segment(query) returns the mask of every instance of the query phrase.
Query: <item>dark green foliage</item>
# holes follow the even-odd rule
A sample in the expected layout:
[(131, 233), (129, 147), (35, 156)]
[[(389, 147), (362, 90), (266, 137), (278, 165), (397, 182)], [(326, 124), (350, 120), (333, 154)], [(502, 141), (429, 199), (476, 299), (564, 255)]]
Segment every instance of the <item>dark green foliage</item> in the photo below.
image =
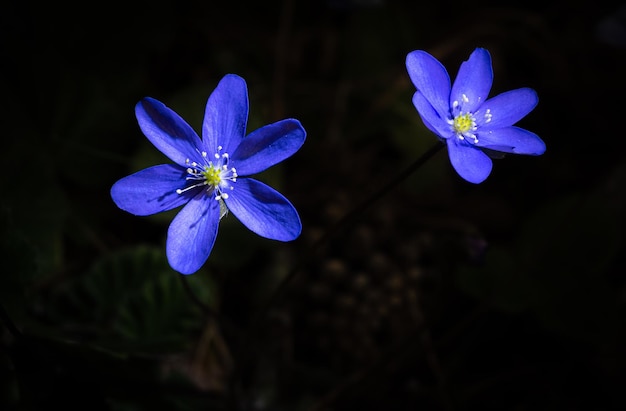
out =
[(191, 303), (182, 281), (187, 281), (190, 289), (201, 301), (211, 304), (213, 290), (206, 277), (199, 276), (183, 278), (168, 266), (162, 247), (139, 246), (119, 251), (98, 261), (87, 272), (52, 289), (41, 303), (58, 310), (46, 310), (45, 315), (47, 321), (64, 324), (78, 333), (84, 333), (86, 338), (107, 342), (114, 345), (121, 344), (124, 350), (158, 351), (184, 347), (190, 336), (199, 331), (203, 321), (203, 313), (197, 305)]

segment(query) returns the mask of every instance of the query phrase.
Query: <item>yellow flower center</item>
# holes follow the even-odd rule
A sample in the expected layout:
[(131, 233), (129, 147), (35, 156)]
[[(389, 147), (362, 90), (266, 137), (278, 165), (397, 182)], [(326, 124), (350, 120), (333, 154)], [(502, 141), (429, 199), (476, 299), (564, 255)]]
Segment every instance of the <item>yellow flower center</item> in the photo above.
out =
[(459, 134), (463, 134), (471, 130), (474, 126), (474, 122), (469, 112), (465, 114), (459, 115), (454, 118), (453, 125), (455, 132)]
[(201, 161), (204, 165), (186, 158), (185, 164), (188, 166), (185, 180), (192, 183), (183, 188), (177, 189), (176, 192), (182, 194), (190, 190), (205, 186), (208, 193), (215, 193), (215, 199), (220, 200), (228, 198), (228, 193), (224, 191), (234, 189), (233, 183), (237, 181), (238, 176), (235, 168), (228, 165), (229, 161), (229, 157), (227, 153), (220, 154), (222, 147), (218, 145), (218, 152), (213, 155), (214, 160), (208, 160), (210, 158), (206, 152), (201, 152)]
[(205, 180), (207, 185), (215, 187), (218, 187), (222, 180), (221, 175), (223, 170), (216, 168), (212, 165), (204, 165), (204, 169), (201, 173)]

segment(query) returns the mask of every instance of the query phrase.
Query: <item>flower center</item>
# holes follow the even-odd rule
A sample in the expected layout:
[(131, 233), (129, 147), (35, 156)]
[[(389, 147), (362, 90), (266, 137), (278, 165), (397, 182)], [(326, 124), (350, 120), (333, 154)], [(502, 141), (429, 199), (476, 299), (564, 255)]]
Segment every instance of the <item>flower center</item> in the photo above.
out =
[(474, 144), (478, 143), (478, 139), (476, 135), (476, 132), (478, 128), (473, 113), (468, 111), (463, 112), (463, 105), (469, 103), (469, 99), (465, 94), (461, 94), (461, 102), (455, 100), (452, 104), (451, 111), (451, 117), (447, 121), (455, 135), (460, 140), (466, 140)]
[(205, 179), (208, 186), (218, 187), (221, 181), (221, 177), (222, 171), (216, 168), (212, 165), (204, 166), (204, 171), (201, 172)]
[(456, 115), (453, 119), (448, 121), (454, 133), (459, 140), (466, 140), (474, 144), (478, 143), (478, 139), (476, 133), (478, 128), (476, 123), (475, 118), (472, 113), (468, 112), (463, 113), (461, 112)]
[(464, 134), (472, 128), (474, 122), (471, 115), (468, 113), (459, 115), (454, 118), (453, 126), (457, 134)]
[(228, 153), (220, 153), (222, 147), (218, 145), (218, 152), (213, 155), (213, 159), (209, 160), (206, 152), (201, 152), (201, 163), (187, 159), (185, 163), (188, 167), (186, 180), (194, 183), (183, 188), (175, 191), (180, 194), (197, 187), (206, 186), (206, 191), (210, 193), (215, 193), (215, 199), (220, 200), (228, 198), (228, 193), (224, 190), (233, 190), (235, 186), (231, 185), (236, 181), (238, 175), (234, 167), (229, 167), (229, 157)]

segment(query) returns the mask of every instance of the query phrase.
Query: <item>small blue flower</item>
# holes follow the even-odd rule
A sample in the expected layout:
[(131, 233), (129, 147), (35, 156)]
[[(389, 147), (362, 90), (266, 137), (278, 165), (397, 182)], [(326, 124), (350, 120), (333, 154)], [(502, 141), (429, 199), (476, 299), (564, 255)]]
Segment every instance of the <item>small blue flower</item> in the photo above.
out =
[(130, 213), (141, 216), (151, 215), (185, 205), (170, 224), (167, 236), (166, 251), (169, 263), (175, 270), (183, 274), (191, 274), (199, 270), (208, 258), (215, 242), (220, 219), (230, 210), (248, 229), (263, 237), (281, 241), (292, 241), (301, 234), (301, 221), (293, 205), (277, 191), (263, 183), (247, 176), (260, 172), (290, 157), (303, 145), (306, 134), (299, 120), (287, 119), (262, 127), (245, 136), (248, 114), (248, 96), (246, 83), (241, 77), (231, 74), (225, 76), (208, 99), (202, 130), (202, 138), (176, 113), (155, 99), (145, 98), (136, 105), (135, 112), (141, 130), (154, 146), (175, 163), (158, 165), (140, 171), (119, 180), (111, 187), (111, 197), (118, 207)]
[(413, 103), (426, 127), (446, 142), (451, 163), (460, 176), (471, 183), (480, 183), (488, 177), (492, 168), (492, 161), (490, 157), (495, 152), (534, 155), (542, 155), (546, 150), (545, 144), (536, 134), (513, 125), (534, 109), (538, 102), (537, 92), (529, 88), (522, 88), (502, 93), (487, 100), (493, 81), (493, 74), (490, 53), (482, 48), (477, 48), (461, 66), (453, 85), (444, 66), (431, 55), (424, 51), (418, 50), (408, 53), (406, 60), (406, 65), (409, 76), (417, 89), (413, 97)]

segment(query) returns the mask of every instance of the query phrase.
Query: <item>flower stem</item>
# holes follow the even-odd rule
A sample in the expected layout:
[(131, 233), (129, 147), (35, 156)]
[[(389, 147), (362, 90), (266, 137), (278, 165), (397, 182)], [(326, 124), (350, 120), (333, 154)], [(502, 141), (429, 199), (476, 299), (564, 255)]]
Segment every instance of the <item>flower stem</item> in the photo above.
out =
[(293, 280), (299, 272), (302, 267), (307, 263), (328, 240), (340, 230), (354, 223), (355, 219), (380, 199), (397, 186), (417, 170), (446, 145), (439, 139), (436, 144), (431, 147), (387, 184), (382, 185), (380, 189), (372, 194), (352, 209), (332, 226), (318, 239), (308, 249), (308, 251), (282, 280), (277, 287), (253, 323), (261, 323), (273, 305), (277, 303), (284, 293), (287, 287)]

